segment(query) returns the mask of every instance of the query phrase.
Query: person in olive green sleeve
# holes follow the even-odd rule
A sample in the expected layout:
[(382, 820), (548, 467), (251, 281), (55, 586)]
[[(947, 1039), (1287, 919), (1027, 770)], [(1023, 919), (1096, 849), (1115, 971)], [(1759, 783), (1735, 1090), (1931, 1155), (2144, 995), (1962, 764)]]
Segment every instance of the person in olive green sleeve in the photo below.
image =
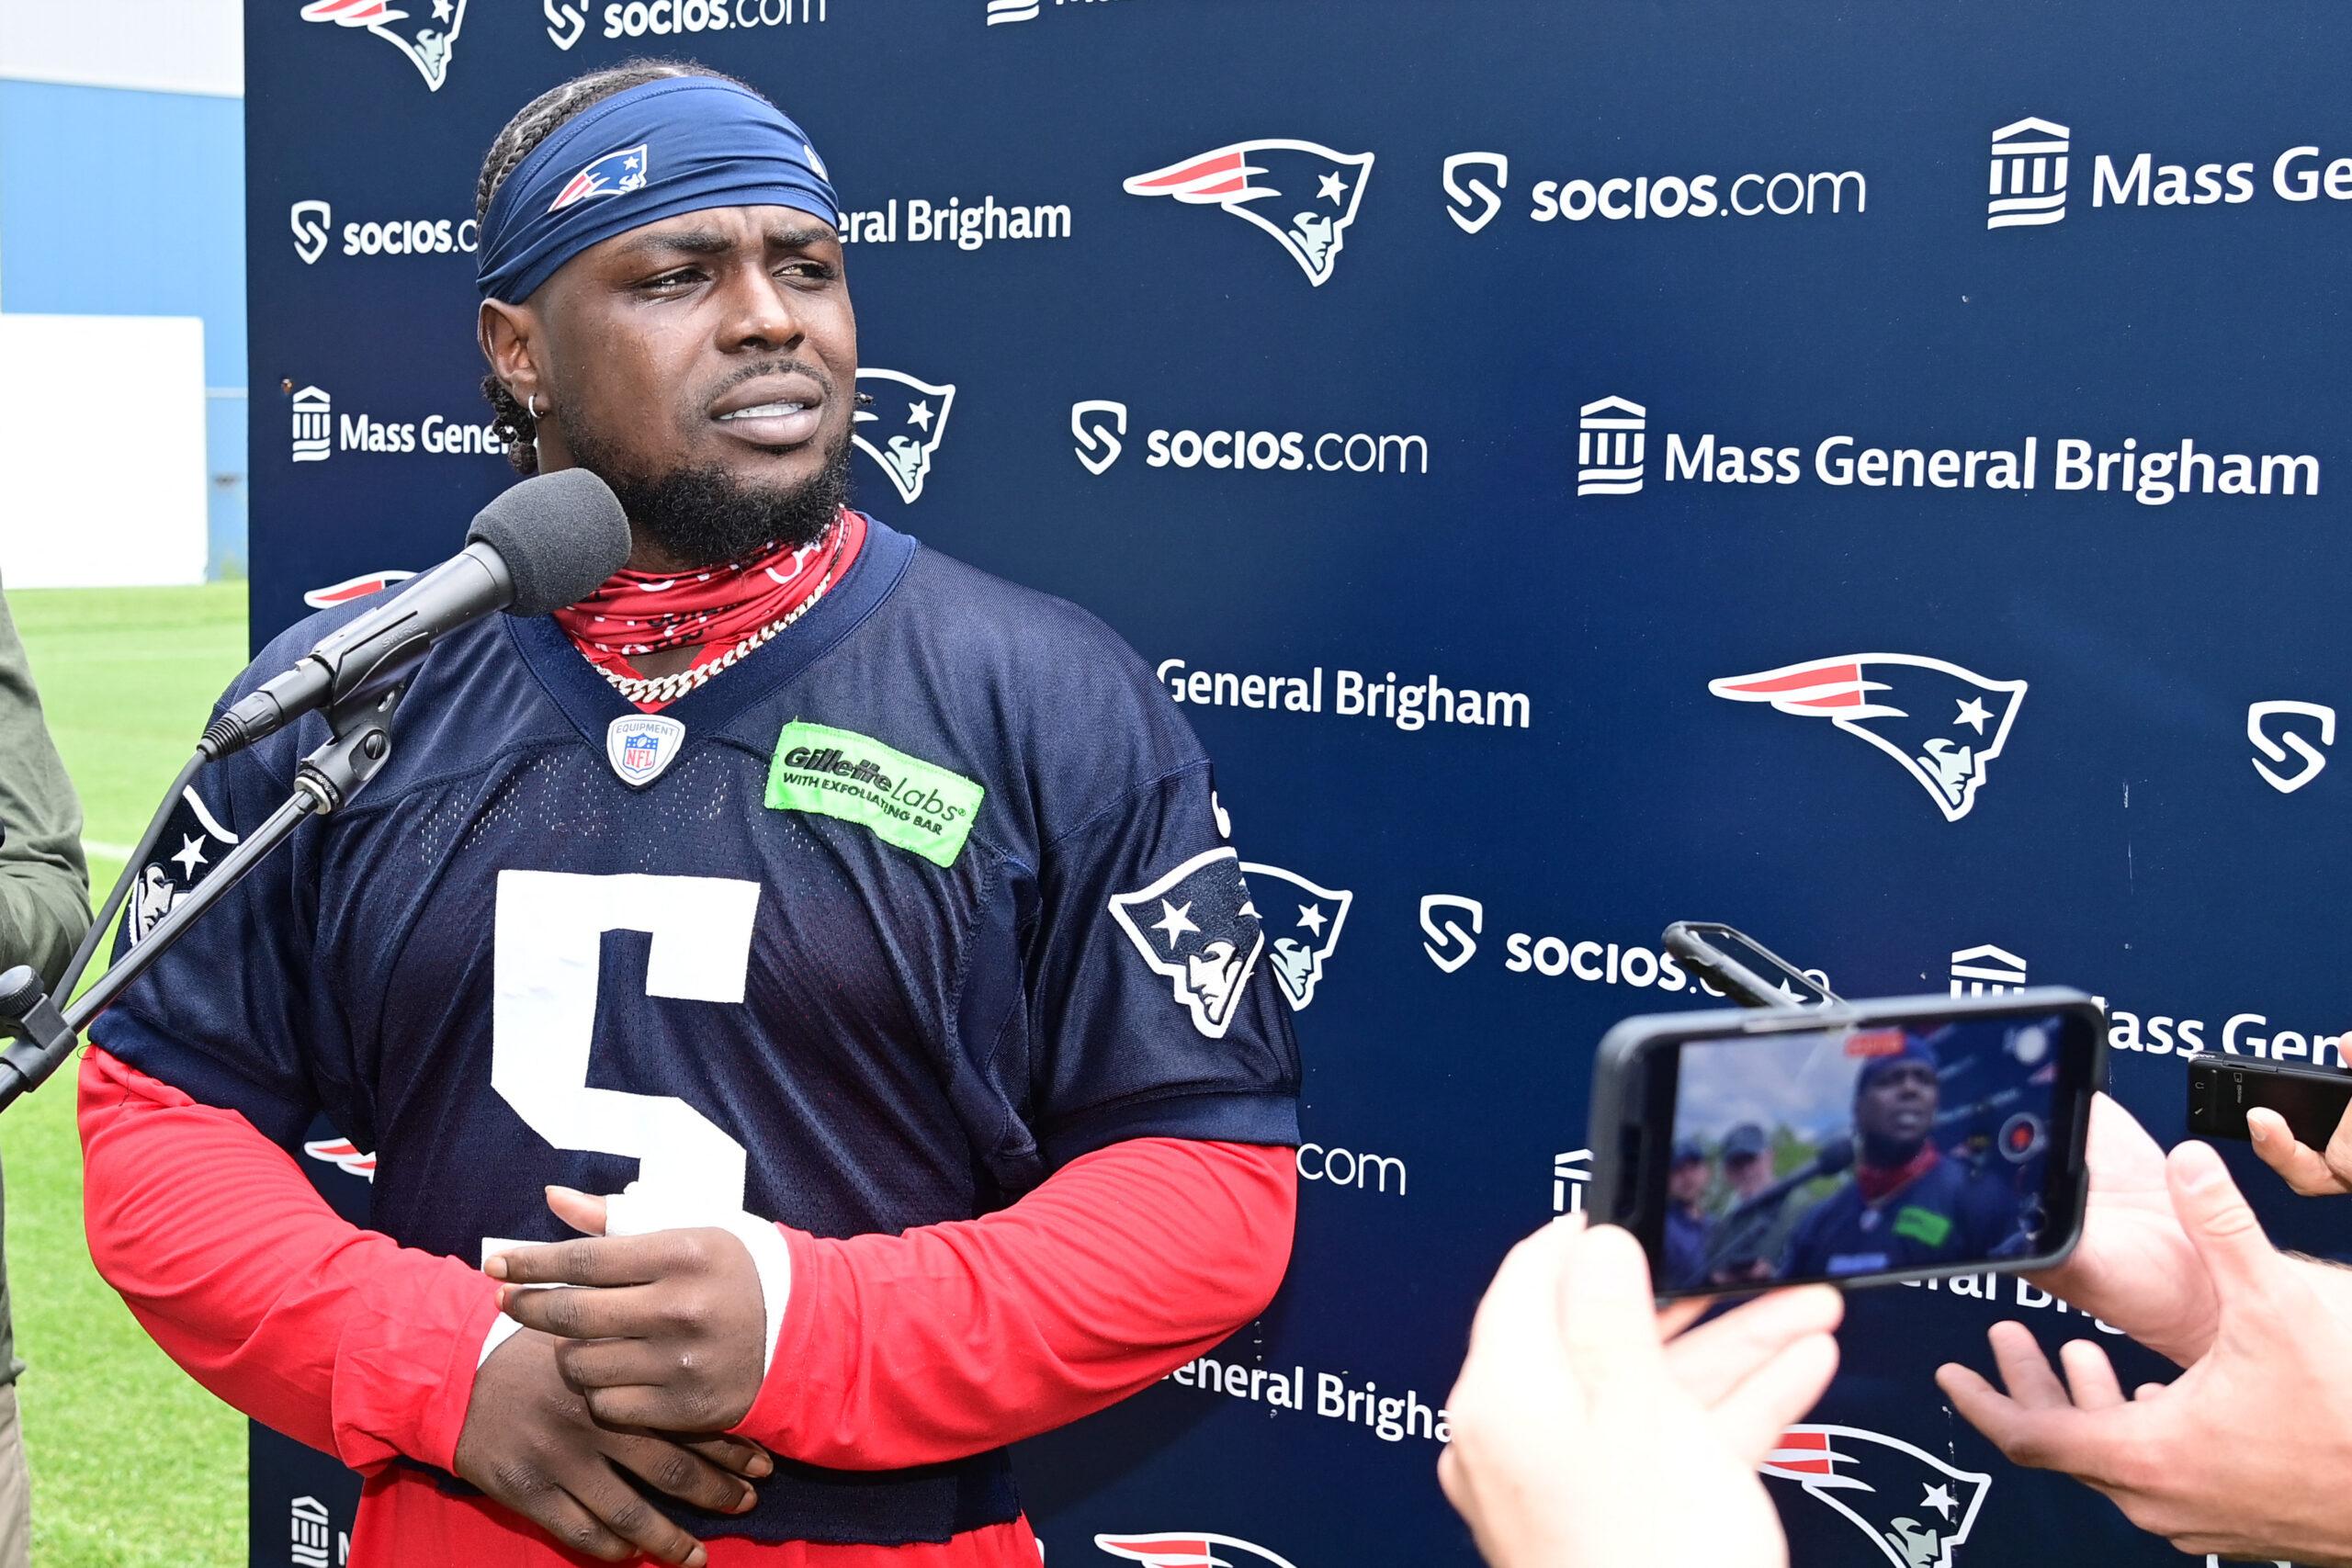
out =
[[(24, 649), (4, 598), (0, 595), (0, 968), (31, 964), (53, 984), (91, 924), (88, 877), (81, 843), (83, 820), (77, 798), (48, 733)], [(0, 1568), (25, 1568), (29, 1553), (29, 1484), (18, 1419), (15, 1381), (22, 1367), (16, 1359), (4, 1263), (0, 1262)]]

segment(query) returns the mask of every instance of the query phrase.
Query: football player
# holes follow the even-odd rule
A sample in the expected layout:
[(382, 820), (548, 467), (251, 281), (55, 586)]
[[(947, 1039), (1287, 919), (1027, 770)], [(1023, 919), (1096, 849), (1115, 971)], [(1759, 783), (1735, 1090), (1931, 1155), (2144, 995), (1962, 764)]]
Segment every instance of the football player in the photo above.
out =
[[(363, 797), (295, 837), (107, 1013), (82, 1074), (90, 1236), (97, 1265), (165, 1349), (223, 1399), (367, 1473), (353, 1564), (552, 1563), (645, 1555), (680, 1564), (1035, 1568), (1005, 1448), (1142, 1389), (1263, 1310), (1286, 1264), (1295, 1200), (1298, 1061), (1204, 755), (1143, 663), (1093, 616), (966, 567), (844, 506), (858, 359), (832, 186), (808, 138), (755, 91), (701, 69), (655, 62), (585, 75), (536, 98), (496, 138), (480, 181), (479, 331), (493, 403), (520, 469), (591, 468), (623, 500), (636, 547), (623, 574), (558, 618), (481, 621), (435, 647), (403, 705), (397, 754)], [(175, 835), (220, 852), (287, 795), (294, 761), (325, 738), (314, 717), (215, 769)], [(378, 1159), (370, 1230), (346, 1224), (316, 1196), (285, 1153), (319, 1112)], [(335, 609), (290, 630), (232, 689), (232, 701), (354, 612)], [(162, 868), (175, 885), (203, 874), (193, 856)]]

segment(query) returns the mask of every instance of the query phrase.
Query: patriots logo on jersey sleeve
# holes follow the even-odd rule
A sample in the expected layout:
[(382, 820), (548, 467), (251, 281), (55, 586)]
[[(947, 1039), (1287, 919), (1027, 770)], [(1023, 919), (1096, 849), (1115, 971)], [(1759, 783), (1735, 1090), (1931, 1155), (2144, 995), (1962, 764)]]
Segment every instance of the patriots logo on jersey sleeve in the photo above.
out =
[(1324, 888), (1296, 874), (1271, 864), (1245, 862), (1240, 867), (1253, 897), (1246, 908), (1272, 933), (1271, 964), (1279, 985), (1294, 1010), (1304, 1010), (1311, 1004), (1325, 964), (1337, 947), (1352, 898), (1351, 891)]
[(1228, 145), (1126, 180), (1123, 188), (1131, 195), (1171, 197), (1182, 203), (1215, 205), (1271, 234), (1304, 270), (1314, 287), (1329, 279), (1347, 229), (1354, 222), (1374, 154), (1346, 154), (1308, 141), (1261, 140)]
[(301, 19), (364, 29), (398, 48), (418, 69), (432, 91), (439, 90), (446, 79), (454, 44), (461, 28), (468, 0), (312, 0), (300, 9)]
[(1174, 998), (1188, 1010), (1197, 1029), (1207, 1038), (1222, 1040), (1237, 1010), (1248, 979), (1264, 946), (1264, 936), (1234, 850), (1227, 847), (1203, 852), (1137, 891), (1112, 896), (1108, 909), (1154, 973), (1170, 980)]
[(1972, 809), (1990, 761), (2001, 754), (2028, 682), (1991, 680), (1951, 662), (1913, 655), (1875, 653), (1838, 657), (1712, 681), (1710, 693), (1735, 701), (1769, 703), (1781, 713), (1830, 719), (1838, 728), (1868, 742), (1898, 761), (1936, 802), (1947, 820), (1957, 821)]
[(953, 385), (933, 385), (895, 370), (861, 368), (856, 378), (860, 389), (875, 397), (873, 408), (857, 410), (854, 422), (854, 443), (883, 468), (904, 503), (918, 501), (936, 451), (944, 436), (956, 389)]
[(622, 195), (640, 188), (647, 181), (650, 166), (649, 143), (640, 143), (633, 147), (613, 151), (595, 159), (577, 172), (554, 198), (548, 209), (550, 213), (594, 197)]
[(1233, 1537), (1204, 1533), (1169, 1532), (1133, 1536), (1097, 1534), (1093, 1541), (1102, 1551), (1154, 1568), (1250, 1568), (1254, 1564), (1266, 1564), (1275, 1568), (1295, 1568), (1287, 1560), (1263, 1547)]
[(1985, 1473), (1962, 1472), (1907, 1443), (1876, 1432), (1839, 1426), (1802, 1426), (1788, 1429), (1760, 1467), (1762, 1473), (1799, 1483), (1806, 1493), (1837, 1511), (1861, 1530), (1894, 1568), (1954, 1568), (1954, 1549), (1966, 1542), (1991, 1481)]
[(186, 900), (214, 863), (239, 841), (240, 836), (220, 823), (192, 785), (184, 789), (180, 807), (173, 812), (156, 846), (160, 857), (143, 867), (125, 900), (121, 928), (126, 946), (136, 947), (175, 906)]

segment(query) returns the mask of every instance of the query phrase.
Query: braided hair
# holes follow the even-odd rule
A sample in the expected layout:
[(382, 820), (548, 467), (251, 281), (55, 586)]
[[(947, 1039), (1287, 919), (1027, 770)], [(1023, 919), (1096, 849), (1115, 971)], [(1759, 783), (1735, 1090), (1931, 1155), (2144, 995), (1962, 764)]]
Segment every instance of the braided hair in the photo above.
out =
[[(474, 208), (478, 223), (484, 219), (497, 190), (524, 159), (567, 120), (598, 102), (633, 87), (667, 77), (693, 75), (737, 80), (694, 62), (654, 59), (633, 59), (616, 66), (583, 73), (540, 94), (517, 112), (500, 131), (487, 151), (478, 181)], [(509, 463), (526, 477), (537, 471), (537, 419), (493, 371), (483, 378), (482, 391), (493, 409), (493, 426), (505, 445)]]

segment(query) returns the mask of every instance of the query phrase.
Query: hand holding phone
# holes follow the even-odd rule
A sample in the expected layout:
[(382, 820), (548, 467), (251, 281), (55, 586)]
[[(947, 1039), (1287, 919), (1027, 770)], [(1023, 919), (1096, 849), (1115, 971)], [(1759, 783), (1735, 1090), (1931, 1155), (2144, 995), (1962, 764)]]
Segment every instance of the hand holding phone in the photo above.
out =
[(2076, 991), (2043, 990), (1982, 998), (1904, 998), (1821, 1010), (1702, 1013), (1626, 1020), (1600, 1046), (1593, 1100), (1594, 1213), (1632, 1230), (1647, 1249), (1661, 1297), (1732, 1293), (1771, 1283), (1822, 1280), (1848, 1286), (1982, 1271), (2048, 1269), (2064, 1258), (2079, 1233), (2085, 1196), (2084, 1136), (2104, 1065), (2105, 1021), (2095, 1004)]
[(2332, 1196), (2352, 1192), (2352, 1074), (2322, 1066), (2284, 1064), (2260, 1059), (2205, 1057), (2190, 1063), (2188, 1130), (2194, 1136), (2253, 1139), (2257, 1156), (2302, 1196)]

